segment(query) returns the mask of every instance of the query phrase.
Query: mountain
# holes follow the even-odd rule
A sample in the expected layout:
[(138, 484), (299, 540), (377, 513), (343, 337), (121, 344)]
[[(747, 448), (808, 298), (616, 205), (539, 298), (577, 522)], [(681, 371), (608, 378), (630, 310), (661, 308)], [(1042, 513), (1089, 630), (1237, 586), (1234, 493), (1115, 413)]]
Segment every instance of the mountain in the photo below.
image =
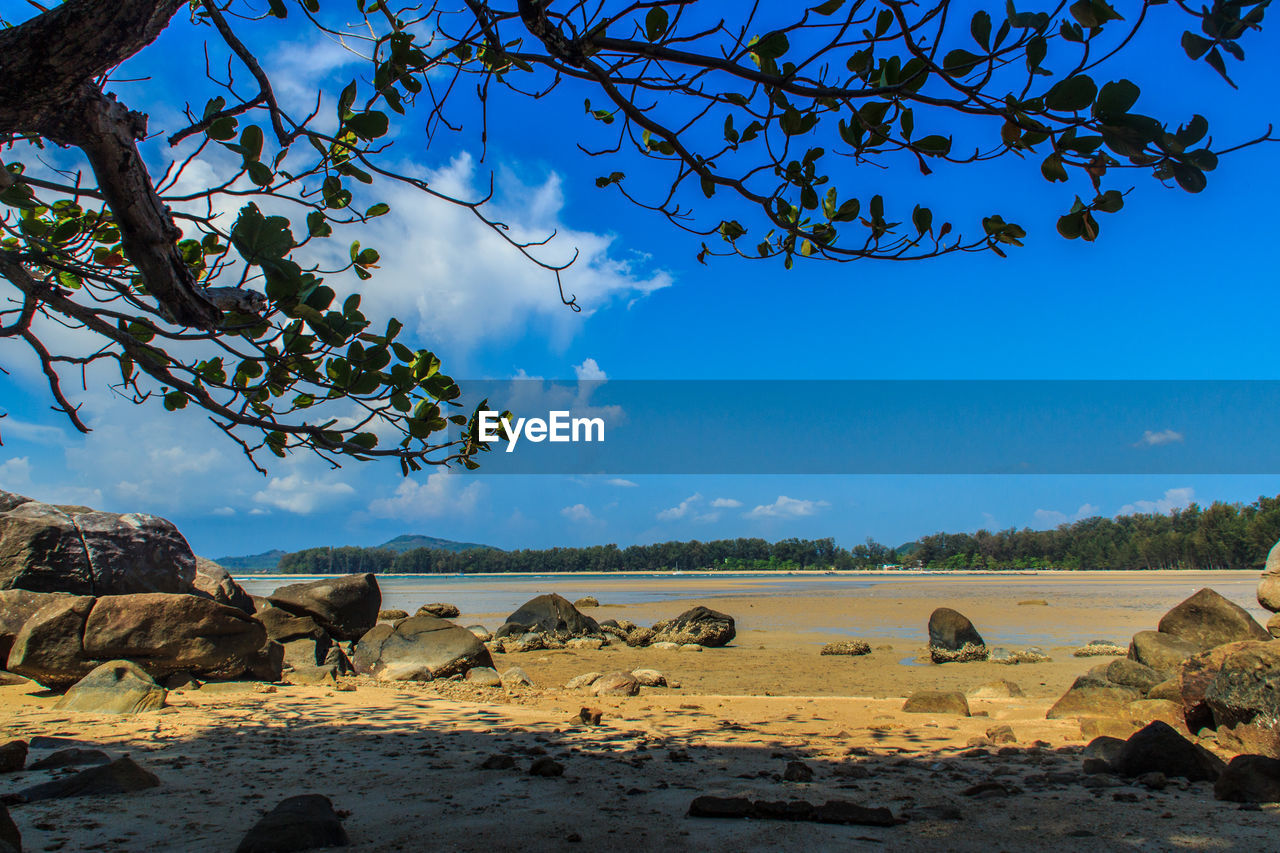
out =
[(260, 554), (244, 556), (228, 556), (216, 558), (215, 562), (229, 570), (236, 569), (244, 571), (271, 571), (277, 568), (280, 558), (288, 552), (278, 549), (274, 549)]
[(493, 547), (487, 545), (461, 542), (424, 535), (405, 534), (396, 537), (376, 547), (401, 553), (418, 548), (432, 548), (456, 552)]

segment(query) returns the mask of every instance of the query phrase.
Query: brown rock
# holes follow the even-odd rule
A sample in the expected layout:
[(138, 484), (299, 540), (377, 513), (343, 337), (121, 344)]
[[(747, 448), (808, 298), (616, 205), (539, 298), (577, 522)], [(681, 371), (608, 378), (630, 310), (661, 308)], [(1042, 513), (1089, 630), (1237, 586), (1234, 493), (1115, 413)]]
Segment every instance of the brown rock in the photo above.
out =
[(109, 764), (93, 767), (70, 776), (60, 778), (22, 790), (18, 794), (26, 803), (49, 799), (85, 796), (97, 796), (132, 792), (158, 786), (160, 782), (156, 776), (139, 766), (127, 755)]
[(429, 615), (419, 615), (401, 621), (393, 627), (383, 622), (367, 632), (357, 645), (353, 663), (357, 672), (372, 675), (382, 680), (429, 680), (464, 672), (475, 666), (493, 667), (493, 660), (488, 650), (472, 632), (449, 621)]
[(1173, 672), (1186, 660), (1202, 650), (1200, 646), (1196, 643), (1156, 631), (1141, 631), (1133, 636), (1127, 657), (1160, 672)]
[(1147, 699), (1164, 699), (1176, 702), (1182, 704), (1182, 695), (1180, 681), (1176, 676), (1161, 682), (1150, 689), (1147, 694)]
[(1099, 682), (1087, 675), (1079, 678), (1073, 685), (1051, 708), (1047, 714), (1047, 719), (1057, 719), (1073, 717), (1104, 717), (1116, 719), (1124, 719), (1127, 705), (1142, 698), (1141, 692), (1135, 688), (1116, 685), (1096, 686)]
[(377, 623), (377, 617), (381, 607), (381, 594), (375, 576), (368, 572), (288, 585), (275, 590), (268, 598), (271, 604), (297, 615), (310, 616), (333, 637), (343, 640), (358, 640)]
[(460, 616), (460, 611), (458, 607), (454, 605), (446, 603), (430, 603), (421, 606), (418, 610), (416, 615), (429, 615), (445, 619), (452, 619)]
[(26, 741), (18, 740), (12, 740), (0, 746), (0, 773), (9, 773), (23, 770), (28, 752), (28, 745)]
[(1274, 613), (1280, 611), (1280, 543), (1276, 543), (1269, 552), (1262, 577), (1261, 577), (1257, 591), (1257, 600), (1263, 608)]
[(1280, 728), (1280, 641), (1273, 640), (1265, 642), (1247, 642), (1238, 644), (1223, 660), (1217, 675), (1205, 693), (1205, 700), (1212, 712), (1215, 723), (1219, 726), (1231, 726), (1240, 723), (1251, 723), (1272, 728)]
[(1216, 739), (1219, 746), (1226, 751), (1234, 753), (1250, 753), (1280, 759), (1280, 730), (1265, 726), (1241, 723), (1233, 726), (1220, 726), (1216, 732)]
[(1125, 709), (1125, 716), (1136, 725), (1145, 725), (1155, 720), (1159, 720), (1180, 731), (1189, 733), (1183, 713), (1183, 707), (1180, 703), (1167, 700), (1159, 700), (1145, 699), (1129, 703)]
[(591, 684), (591, 691), (594, 695), (603, 696), (633, 696), (638, 694), (640, 689), (640, 683), (630, 672), (619, 671), (603, 674)]
[(59, 597), (42, 607), (28, 619), (15, 637), (7, 659), (6, 669), (32, 679), (49, 688), (58, 689), (69, 687), (97, 666), (84, 649), (83, 638), (86, 621), (96, 600), (87, 596)]
[(1165, 614), (1157, 625), (1159, 631), (1195, 644), (1203, 651), (1227, 643), (1250, 640), (1270, 640), (1270, 635), (1243, 608), (1211, 589), (1205, 588), (1198, 591)]
[(85, 713), (129, 715), (158, 710), (165, 704), (166, 691), (145, 670), (129, 660), (113, 660), (100, 665), (72, 686), (54, 705), (55, 709)]
[(213, 561), (200, 557), (196, 557), (196, 574), (194, 580), (195, 590), (221, 604), (239, 609), (252, 615), (255, 611), (255, 605), (252, 597), (236, 582), (225, 568)]
[(35, 592), (23, 589), (0, 589), (0, 668), (2, 668), (15, 638), (28, 618), (45, 605), (60, 598), (71, 597), (66, 593), (49, 593)]
[(957, 691), (939, 691), (928, 690), (914, 692), (904, 703), (902, 710), (908, 713), (931, 713), (954, 714), (966, 717), (970, 716), (970, 710), (964, 694)]
[(1237, 755), (1226, 767), (1214, 785), (1215, 799), (1236, 802), (1263, 803), (1280, 802), (1280, 760), (1259, 755)]

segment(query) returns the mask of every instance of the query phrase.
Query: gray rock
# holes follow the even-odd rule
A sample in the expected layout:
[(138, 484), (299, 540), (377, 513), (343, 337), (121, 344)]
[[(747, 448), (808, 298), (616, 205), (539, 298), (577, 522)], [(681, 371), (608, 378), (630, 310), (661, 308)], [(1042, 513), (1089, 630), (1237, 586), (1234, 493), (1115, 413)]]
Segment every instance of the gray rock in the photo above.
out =
[(1093, 739), (1084, 749), (1081, 754), (1084, 759), (1098, 759), (1110, 764), (1118, 759), (1124, 748), (1126, 740), (1108, 736), (1102, 736)]
[(295, 667), (288, 672), (288, 679), (291, 684), (306, 686), (334, 686), (337, 682), (337, 668), (332, 665), (314, 665), (308, 666), (304, 665)]
[(695, 644), (707, 647), (724, 647), (736, 637), (735, 621), (731, 616), (702, 606), (698, 606), (682, 613), (673, 619), (659, 622), (653, 626), (654, 636), (650, 642), (674, 642), (678, 644)]
[(970, 709), (964, 694), (958, 691), (925, 690), (916, 692), (909, 696), (903, 706), (902, 711), (909, 713), (931, 713), (954, 714), (966, 717), (970, 716)]
[(534, 683), (521, 667), (511, 667), (501, 674), (501, 683), (504, 688), (525, 687), (533, 687)]
[(452, 619), (460, 616), (460, 611), (458, 607), (454, 605), (446, 603), (430, 603), (421, 606), (418, 610), (415, 615), (429, 615), (445, 619)]
[(207, 596), (218, 603), (237, 608), (249, 614), (255, 613), (255, 605), (252, 597), (241, 587), (234, 580), (225, 568), (213, 561), (196, 556), (196, 575), (194, 579), (194, 587), (197, 592)]
[(1243, 723), (1276, 730), (1280, 728), (1280, 641), (1271, 640), (1266, 642), (1246, 642), (1238, 644), (1223, 660), (1219, 671), (1205, 693), (1205, 700), (1218, 726), (1232, 726)]
[(631, 674), (641, 686), (650, 687), (663, 687), (667, 685), (667, 678), (659, 671), (651, 669), (636, 669), (631, 672)]
[(1269, 552), (1263, 573), (1257, 589), (1257, 600), (1263, 608), (1273, 613), (1280, 612), (1280, 543), (1276, 543)]
[(70, 776), (63, 777), (22, 790), (17, 794), (25, 803), (51, 799), (85, 796), (98, 796), (133, 792), (159, 786), (160, 782), (156, 776), (139, 766), (127, 755), (108, 764), (92, 767)]
[(343, 640), (358, 640), (377, 624), (377, 617), (381, 607), (381, 594), (374, 574), (353, 574), (310, 582), (287, 585), (276, 590), (268, 598), (271, 604), (297, 615), (310, 616), (333, 637)]
[(59, 769), (69, 767), (109, 764), (112, 760), (108, 754), (100, 749), (76, 747), (70, 747), (58, 750), (43, 758), (32, 763), (27, 769), (32, 770), (38, 770)]
[(22, 844), (20, 831), (12, 819), (5, 805), (0, 804), (0, 853), (22, 853)]
[[(969, 619), (953, 609), (943, 607), (937, 609), (931, 614), (928, 625), (929, 643), (931, 656), (935, 663), (955, 662), (961, 660), (980, 660), (986, 657), (985, 642)], [(957, 653), (963, 653), (963, 657), (957, 657)]]
[(287, 798), (266, 814), (248, 831), (236, 849), (237, 853), (285, 853), (321, 848), (344, 847), (350, 843), (340, 818), (328, 797), (316, 794), (306, 794)]
[(158, 710), (165, 704), (166, 691), (143, 669), (130, 660), (112, 660), (100, 665), (73, 685), (53, 706), (58, 710), (104, 714), (133, 714)]
[(1214, 786), (1215, 799), (1236, 802), (1263, 803), (1280, 802), (1280, 760), (1259, 755), (1238, 755), (1229, 762)]
[(1120, 775), (1128, 777), (1140, 776), (1153, 771), (1161, 772), (1167, 777), (1181, 777), (1193, 781), (1215, 781), (1223, 771), (1223, 762), (1203, 747), (1189, 741), (1164, 722), (1155, 721), (1130, 736), (1111, 764)]
[(571, 678), (565, 685), (565, 689), (574, 690), (589, 687), (602, 677), (602, 673), (598, 672), (588, 672)]
[(475, 666), (493, 667), (493, 660), (488, 650), (473, 633), (449, 621), (428, 615), (420, 615), (403, 620), (394, 627), (384, 623), (367, 632), (357, 645), (353, 663), (357, 672), (371, 675), (382, 680), (428, 680), (465, 672)]
[(23, 770), (28, 753), (28, 742), (20, 740), (13, 740), (0, 745), (0, 773), (8, 773)]
[(531, 599), (510, 615), (504, 624), (494, 633), (497, 638), (526, 633), (532, 631), (549, 635), (562, 640), (588, 635), (596, 635), (600, 633), (599, 625), (595, 620), (583, 614), (566, 599), (558, 594), (544, 594)]
[(1141, 631), (1133, 636), (1128, 652), (1128, 658), (1134, 660), (1160, 672), (1171, 672), (1177, 670), (1184, 661), (1201, 651), (1200, 646), (1196, 643), (1157, 631)]
[(1156, 685), (1165, 680), (1163, 675), (1150, 667), (1135, 661), (1126, 658), (1113, 661), (1106, 668), (1106, 678), (1114, 684), (1136, 688), (1145, 695)]
[(640, 689), (640, 682), (629, 672), (618, 671), (604, 674), (594, 681), (591, 685), (591, 692), (598, 696), (633, 696), (638, 694)]
[(1195, 644), (1201, 651), (1232, 642), (1270, 639), (1268, 632), (1241, 607), (1211, 589), (1205, 588), (1198, 591), (1165, 614), (1157, 625), (1159, 631)]
[(493, 635), (482, 625), (465, 626), (482, 642), (487, 642), (493, 639)]

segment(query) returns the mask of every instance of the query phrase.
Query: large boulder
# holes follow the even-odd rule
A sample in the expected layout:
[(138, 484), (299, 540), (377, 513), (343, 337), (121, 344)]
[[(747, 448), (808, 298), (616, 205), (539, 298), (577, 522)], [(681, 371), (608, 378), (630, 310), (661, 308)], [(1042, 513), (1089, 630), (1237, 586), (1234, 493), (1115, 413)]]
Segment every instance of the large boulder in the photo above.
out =
[(328, 797), (316, 794), (305, 794), (286, 798), (262, 817), (245, 835), (236, 849), (236, 853), (278, 853), (347, 846), (350, 842), (338, 815)]
[(1158, 771), (1168, 777), (1182, 777), (1192, 781), (1215, 781), (1224, 768), (1223, 762), (1203, 747), (1188, 740), (1164, 722), (1155, 721), (1129, 737), (1111, 764), (1112, 768), (1121, 775), (1131, 777)]
[(295, 614), (313, 617), (332, 637), (344, 640), (357, 640), (377, 624), (377, 619), (381, 606), (381, 593), (373, 573), (353, 574), (310, 582), (287, 585), (276, 590), (268, 598), (271, 604)]
[(1167, 612), (1158, 623), (1159, 632), (1185, 640), (1199, 646), (1200, 650), (1207, 650), (1227, 643), (1249, 640), (1265, 640), (1270, 638), (1268, 632), (1241, 607), (1211, 589), (1203, 588)]
[(1177, 673), (1178, 699), (1183, 706), (1187, 725), (1191, 731), (1196, 732), (1203, 728), (1214, 728), (1213, 714), (1206, 701), (1208, 691), (1220, 672), (1223, 664), (1228, 657), (1247, 643), (1230, 643), (1197, 654), (1182, 663)]
[(1233, 726), (1243, 723), (1274, 730), (1280, 728), (1280, 641), (1240, 643), (1222, 662), (1219, 671), (1205, 693), (1205, 700), (1212, 712), (1215, 723), (1219, 726)]
[(255, 615), (263, 624), (269, 639), (284, 646), (284, 663), (291, 667), (301, 666), (314, 666), (324, 663), (335, 644), (327, 632), (311, 616), (299, 616), (281, 608), (272, 605), (264, 600), (259, 603)]
[(64, 596), (46, 604), (28, 618), (15, 637), (7, 658), (6, 669), (34, 680), (46, 687), (57, 689), (68, 687), (90, 672), (97, 664), (85, 651), (83, 640), (86, 621), (96, 600), (88, 596)]
[(1215, 799), (1236, 802), (1261, 803), (1280, 803), (1280, 760), (1259, 755), (1238, 755), (1232, 759), (1214, 785)]
[(1269, 552), (1263, 573), (1257, 589), (1257, 600), (1262, 607), (1271, 612), (1280, 612), (1280, 541)]
[(149, 674), (132, 661), (116, 660), (101, 664), (70, 688), (55, 704), (55, 709), (59, 710), (106, 714), (131, 714), (157, 710), (165, 704), (166, 691)]
[(909, 713), (952, 714), (966, 717), (970, 716), (970, 709), (964, 693), (956, 691), (925, 690), (914, 693), (906, 699), (902, 711)]
[(60, 597), (65, 598), (72, 596), (65, 593), (43, 593), (20, 589), (0, 590), (0, 669), (3, 669), (14, 640), (24, 624), (36, 611)]
[(195, 559), (188, 544), (171, 522), (155, 516), (136, 513), (118, 514), (95, 511), (82, 507), (61, 507), (30, 500), (15, 503), (13, 495), (0, 504), (10, 508), (0, 512), (0, 589), (18, 588), (44, 592), (64, 592), (82, 595), (119, 595), (146, 592), (191, 593), (194, 589)]
[(1183, 662), (1202, 651), (1198, 643), (1158, 631), (1140, 631), (1132, 638), (1127, 657), (1160, 672), (1172, 672), (1178, 669)]
[(152, 593), (126, 596), (110, 596), (97, 599), (87, 618), (83, 645), (86, 655), (98, 661), (126, 659), (136, 662), (154, 677), (161, 678), (176, 672), (189, 672), (201, 678), (231, 678), (240, 676), (250, 669), (250, 660), (267, 643), (266, 631), (260, 622), (241, 610), (197, 596)]
[(1047, 711), (1046, 719), (1055, 719), (1088, 717), (1125, 720), (1128, 705), (1142, 698), (1141, 692), (1136, 688), (1110, 684), (1100, 684), (1083, 676)]
[(968, 618), (953, 609), (943, 607), (937, 609), (931, 614), (928, 625), (929, 647), (932, 660), (937, 663), (977, 660), (986, 660), (987, 652), (985, 641)]
[(600, 633), (600, 627), (595, 620), (583, 614), (568, 600), (557, 594), (544, 594), (531, 599), (510, 615), (494, 635), (499, 638), (531, 632), (546, 634), (562, 640), (585, 635)]
[(234, 607), (250, 614), (255, 613), (255, 605), (252, 597), (241, 587), (234, 580), (227, 570), (217, 563), (197, 556), (194, 585), (197, 592), (207, 596), (221, 604)]
[(736, 637), (735, 621), (731, 616), (702, 606), (697, 606), (670, 620), (661, 621), (653, 625), (654, 635), (650, 642), (673, 642), (679, 644), (695, 644), (708, 647), (721, 647), (726, 645)]
[(420, 615), (401, 620), (395, 626), (383, 623), (368, 631), (356, 646), (353, 664), (358, 673), (372, 675), (383, 680), (429, 680), (464, 672), (476, 666), (493, 667), (493, 660), (487, 648), (472, 632), (449, 621), (428, 615)]
[(1136, 661), (1123, 658), (1111, 662), (1106, 668), (1105, 673), (1107, 680), (1113, 684), (1136, 688), (1145, 695), (1156, 685), (1165, 680), (1162, 674), (1147, 666)]

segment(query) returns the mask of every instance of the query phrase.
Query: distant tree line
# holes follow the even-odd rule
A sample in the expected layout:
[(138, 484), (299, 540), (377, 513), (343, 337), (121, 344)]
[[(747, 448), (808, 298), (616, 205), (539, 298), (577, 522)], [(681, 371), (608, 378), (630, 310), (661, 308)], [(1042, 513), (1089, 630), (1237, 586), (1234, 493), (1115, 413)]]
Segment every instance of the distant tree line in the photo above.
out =
[(892, 565), (951, 570), (1070, 569), (1233, 569), (1260, 570), (1272, 545), (1280, 538), (1280, 496), (1259, 498), (1250, 504), (1213, 503), (1205, 509), (1195, 504), (1168, 514), (1142, 513), (1113, 518), (1091, 517), (1049, 530), (1015, 529), (954, 534), (937, 533), (893, 549), (871, 539), (850, 549), (836, 545), (833, 538), (812, 540), (788, 539), (773, 543), (757, 538), (659, 543), (621, 548), (615, 545), (511, 551), (483, 548), (453, 551), (422, 547), (401, 552), (383, 548), (321, 547), (287, 554), (279, 559), (280, 573), (331, 574), (358, 572), (431, 574), (745, 570), (864, 569)]

